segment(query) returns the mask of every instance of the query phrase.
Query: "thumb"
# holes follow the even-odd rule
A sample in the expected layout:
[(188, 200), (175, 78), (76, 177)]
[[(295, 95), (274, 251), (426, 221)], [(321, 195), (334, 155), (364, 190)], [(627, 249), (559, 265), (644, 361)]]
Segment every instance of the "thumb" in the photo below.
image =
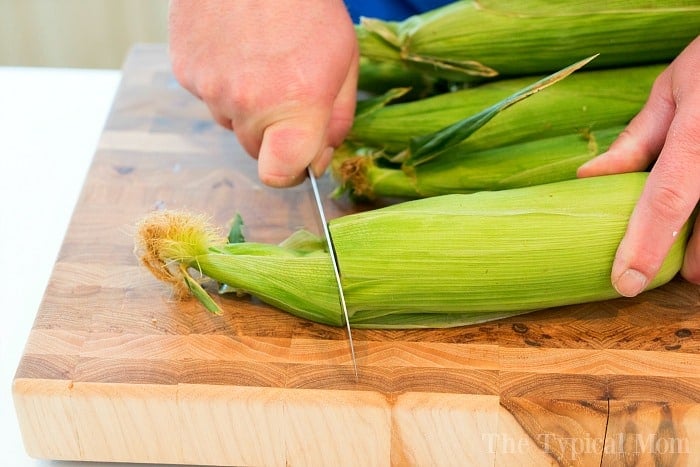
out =
[(264, 131), (258, 157), (258, 174), (261, 181), (268, 186), (279, 187), (286, 187), (298, 184), (304, 180), (306, 168), (313, 160), (320, 158), (327, 149), (325, 133), (328, 123), (328, 119), (321, 116), (312, 116), (308, 114), (303, 117), (289, 118), (275, 122), (266, 127)]

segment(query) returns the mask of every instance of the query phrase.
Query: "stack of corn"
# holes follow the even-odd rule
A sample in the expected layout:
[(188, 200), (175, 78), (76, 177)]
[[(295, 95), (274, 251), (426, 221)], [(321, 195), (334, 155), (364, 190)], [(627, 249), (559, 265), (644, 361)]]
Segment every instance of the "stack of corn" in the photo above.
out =
[(345, 142), (336, 152), (333, 163), (333, 174), (340, 184), (339, 192), (348, 192), (355, 197), (371, 199), (377, 197), (419, 197), (517, 187), (575, 178), (576, 168), (589, 159), (605, 151), (624, 126), (644, 105), (654, 80), (663, 68), (663, 64), (610, 70), (580, 71), (506, 109), (500, 110), (488, 122), (449, 149), (433, 144), (424, 144), (423, 156), (415, 157), (415, 140), (428, 140), (443, 134), (457, 123), (478, 118), (484, 110), (493, 108), (534, 80), (528, 77), (499, 81), (401, 104), (383, 105), (387, 99), (380, 100), (380, 105), (359, 105), (353, 128)]
[[(573, 178), (579, 165), (605, 151), (616, 135), (642, 107), (659, 72), (699, 33), (700, 1), (672, 0), (661, 4), (647, 0), (626, 0), (553, 3), (548, 1), (462, 0), (401, 22), (364, 19), (357, 29), (363, 59), (392, 69), (393, 83), (401, 83), (399, 69), (425, 92), (437, 93), (440, 88), (436, 80), (471, 81), (467, 88), (398, 104), (394, 103), (401, 90), (391, 89), (368, 103), (360, 105), (350, 135), (336, 154), (332, 170), (340, 185), (337, 194), (348, 192), (354, 198), (397, 197), (420, 197), (518, 187)], [(591, 53), (599, 55), (582, 70), (542, 92), (506, 110), (501, 108), (492, 120), (447, 150), (435, 139), (460, 122), (474, 118), (537, 79), (529, 75), (551, 73)], [(422, 142), (421, 156), (414, 154), (417, 139)], [(421, 83), (416, 77), (417, 72), (425, 77)]]

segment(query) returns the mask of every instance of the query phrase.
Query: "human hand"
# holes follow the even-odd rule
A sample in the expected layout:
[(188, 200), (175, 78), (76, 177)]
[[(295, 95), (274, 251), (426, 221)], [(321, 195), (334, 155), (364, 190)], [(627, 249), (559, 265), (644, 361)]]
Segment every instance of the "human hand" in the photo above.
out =
[(206, 103), (216, 121), (224, 127), (234, 130), (239, 142), (250, 155), (258, 159), (259, 178), (267, 185), (282, 187), (297, 184), (304, 179), (306, 167), (310, 165), (317, 174), (322, 173), (330, 162), (333, 148), (341, 144), (352, 124), (356, 100), (358, 48), (354, 27), (342, 0), (284, 0), (209, 0), (200, 2), (173, 0), (169, 11), (170, 54), (174, 75), (183, 86)]
[[(612, 283), (621, 295), (634, 296), (641, 293), (658, 271), (676, 236), (700, 200), (700, 36), (689, 45), (655, 81), (648, 100), (643, 108), (606, 152), (579, 168), (578, 176), (582, 177), (645, 170), (656, 159), (640, 198), (631, 216), (626, 233), (618, 248), (611, 273)], [(700, 284), (700, 220), (698, 220), (687, 247), (681, 273), (688, 281)]]

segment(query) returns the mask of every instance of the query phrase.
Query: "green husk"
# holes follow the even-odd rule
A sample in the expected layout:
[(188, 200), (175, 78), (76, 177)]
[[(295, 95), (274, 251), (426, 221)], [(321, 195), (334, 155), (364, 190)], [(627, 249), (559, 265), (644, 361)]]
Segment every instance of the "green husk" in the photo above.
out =
[(436, 158), (446, 151), (466, 140), (475, 132), (480, 129), (495, 117), (507, 109), (513, 106), (559, 82), (590, 62), (596, 56), (591, 56), (550, 75), (536, 81), (515, 92), (496, 103), (471, 116), (460, 120), (444, 128), (432, 133), (412, 137), (409, 141), (408, 151), (401, 156), (402, 163), (411, 167), (419, 165)]
[(348, 193), (352, 199), (372, 200), (379, 198), (419, 198), (458, 193), (472, 193), (477, 191), (509, 189), (566, 180), (576, 178), (577, 167), (605, 151), (625, 127), (619, 126), (540, 139), (512, 145), (483, 150), (469, 151), (457, 146), (447, 150), (439, 157), (427, 163), (412, 166), (388, 164), (384, 158), (362, 148), (353, 148), (351, 144), (346, 144), (337, 150), (333, 160), (333, 171), (339, 184), (334, 195), (339, 196)]
[(356, 29), (362, 56), (372, 60), (399, 63), (429, 76), (455, 81), (478, 81), (488, 79), (549, 73), (585, 56), (600, 54), (600, 59), (591, 65), (596, 68), (613, 68), (670, 61), (697, 36), (700, 22), (700, 5), (690, 0), (605, 0), (552, 2), (548, 0), (462, 0), (399, 22), (390, 22), (366, 17)]
[(398, 62), (382, 62), (360, 57), (357, 89), (371, 95), (381, 95), (391, 89), (406, 88), (406, 93), (401, 97), (401, 101), (417, 100), (432, 95), (443, 93), (449, 90), (447, 83), (432, 78), (416, 70), (408, 68)]
[[(655, 65), (603, 71), (580, 71), (563, 79), (568, 68), (553, 75), (559, 79), (554, 86), (543, 89), (531, 77), (491, 83), (475, 88), (406, 103), (390, 105), (392, 99), (403, 94), (404, 89), (397, 89), (362, 103), (359, 107), (351, 133), (334, 155), (332, 172), (339, 185), (335, 196), (348, 192), (353, 198), (370, 199), (381, 197), (415, 198), (454, 193), (468, 193), (481, 190), (497, 190), (565, 180), (574, 177), (577, 166), (605, 150), (630, 119), (643, 107), (653, 83), (664, 67)], [(536, 94), (527, 94), (532, 89), (542, 90)]]
[[(665, 67), (660, 65), (599, 71), (579, 71), (500, 113), (464, 142), (467, 150), (481, 150), (541, 138), (575, 133), (588, 129), (596, 129), (626, 124), (644, 105), (654, 81)], [(436, 133), (459, 121), (473, 116), (531, 85), (537, 78), (527, 77), (490, 83), (477, 87), (431, 97), (417, 101), (388, 105), (392, 97), (402, 91), (393, 91), (386, 99), (376, 98), (371, 106), (367, 105), (360, 108), (346, 141), (357, 146), (372, 148), (391, 158), (407, 150), (413, 137)]]
[[(513, 190), (433, 197), (333, 219), (329, 226), (338, 258), (342, 282), (352, 326), (374, 328), (444, 327), (471, 324), (506, 317), (542, 308), (618, 297), (610, 282), (610, 271), (615, 252), (647, 176), (643, 172), (568, 181)], [(226, 285), (226, 291), (251, 294), (272, 305), (300, 317), (337, 326), (344, 325), (330, 258), (321, 239), (302, 230), (282, 244), (228, 243), (199, 217), (183, 212), (155, 212), (140, 223), (136, 242), (143, 263), (159, 278), (174, 285), (181, 292), (187, 292), (181, 266)], [(680, 268), (689, 230), (687, 225), (678, 235), (673, 248), (649, 288), (658, 287), (672, 278)]]

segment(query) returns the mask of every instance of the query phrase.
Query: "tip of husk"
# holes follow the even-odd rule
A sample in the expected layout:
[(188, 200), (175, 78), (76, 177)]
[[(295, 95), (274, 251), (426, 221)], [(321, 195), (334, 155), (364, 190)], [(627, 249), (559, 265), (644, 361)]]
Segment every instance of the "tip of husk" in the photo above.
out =
[(354, 197), (364, 199), (372, 199), (375, 197), (371, 183), (368, 177), (368, 165), (373, 163), (370, 157), (363, 156), (355, 156), (343, 160), (339, 168), (339, 176), (342, 186)]
[(181, 265), (188, 265), (195, 261), (197, 256), (206, 253), (211, 245), (226, 243), (223, 238), (204, 216), (184, 211), (169, 210), (151, 212), (137, 223), (137, 231), (135, 239), (135, 252), (144, 266), (158, 279), (172, 285), (175, 295), (179, 297), (186, 297), (190, 289), (186, 283)]

